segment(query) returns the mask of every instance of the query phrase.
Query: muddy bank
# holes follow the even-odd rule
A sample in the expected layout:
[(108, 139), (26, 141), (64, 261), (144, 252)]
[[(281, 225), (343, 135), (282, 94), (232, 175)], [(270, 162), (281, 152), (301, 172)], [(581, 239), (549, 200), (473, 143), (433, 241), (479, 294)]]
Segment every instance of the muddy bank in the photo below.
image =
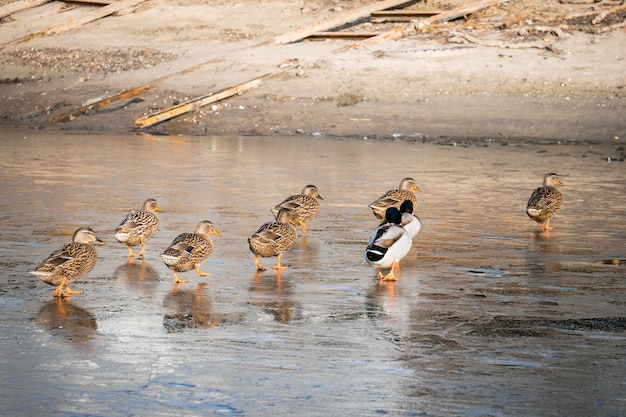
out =
[[(216, 92), (271, 72), (275, 74), (256, 88), (236, 96), (198, 108), (172, 120), (143, 129), (157, 134), (230, 135), (317, 135), (433, 138), (454, 137), (611, 141), (625, 138), (625, 31), (618, 26), (625, 12), (612, 2), (593, 4), (561, 2), (508, 2), (451, 22), (430, 27), (403, 39), (350, 49), (352, 41), (332, 40), (273, 45), (275, 37), (369, 4), (364, 1), (349, 5), (326, 1), (298, 3), (274, 1), (212, 2), (181, 1), (173, 3), (156, 0), (142, 3), (141, 7), (57, 34), (2, 47), (0, 123), (6, 126), (21, 126), (64, 131), (131, 132), (139, 119), (203, 95)], [(79, 14), (83, 7), (55, 2), (3, 18), (0, 39), (4, 43), (36, 29), (44, 16), (50, 25)], [(115, 101), (98, 110), (90, 110), (65, 124), (50, 121), (94, 102), (154, 82), (158, 82), (138, 95)], [(343, 30), (356, 32), (388, 30), (403, 23), (359, 21)], [(410, 8), (453, 9), (460, 1), (414, 3)]]

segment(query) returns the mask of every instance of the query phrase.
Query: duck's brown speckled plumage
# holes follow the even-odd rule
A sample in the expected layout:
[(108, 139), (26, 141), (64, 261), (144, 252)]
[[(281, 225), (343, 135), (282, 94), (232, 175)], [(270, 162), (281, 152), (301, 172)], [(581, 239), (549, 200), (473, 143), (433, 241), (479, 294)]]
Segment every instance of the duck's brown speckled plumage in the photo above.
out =
[(96, 265), (98, 256), (93, 244), (104, 245), (104, 242), (98, 238), (93, 230), (87, 227), (81, 227), (75, 231), (72, 239), (72, 243), (67, 244), (55, 251), (30, 272), (44, 282), (57, 287), (54, 293), (55, 296), (67, 296), (81, 293), (78, 291), (72, 291), (69, 286), (77, 280), (83, 277), (93, 269)]
[(259, 261), (259, 257), (277, 257), (277, 264), (273, 268), (278, 270), (287, 268), (280, 264), (281, 257), (285, 252), (289, 251), (297, 239), (297, 233), (295, 228), (290, 222), (290, 214), (289, 209), (281, 208), (276, 217), (276, 221), (263, 224), (248, 240), (250, 250), (255, 256), (255, 266), (261, 271), (266, 269)]
[(548, 231), (553, 229), (550, 225), (550, 220), (562, 207), (564, 199), (562, 194), (555, 186), (565, 186), (554, 172), (545, 175), (543, 182), (543, 186), (534, 190), (527, 203), (526, 212), (529, 217), (535, 221), (543, 225), (540, 230), (544, 230)]
[(121, 243), (127, 245), (130, 257), (139, 256), (132, 252), (132, 246), (142, 245), (142, 249), (141, 256), (145, 255), (146, 241), (152, 237), (160, 227), (160, 220), (155, 212), (162, 212), (155, 199), (149, 199), (144, 202), (141, 210), (134, 210), (128, 213), (122, 220), (114, 233), (117, 240)]
[(323, 200), (323, 198), (315, 185), (308, 185), (303, 188), (300, 194), (291, 196), (270, 210), (275, 218), (282, 207), (289, 210), (291, 224), (296, 225), (300, 225), (304, 235), (307, 232), (306, 223), (316, 217), (320, 212), (321, 206), (318, 200)]
[(385, 219), (386, 210), (390, 207), (394, 207), (399, 209), (401, 205), (405, 200), (410, 200), (415, 208), (417, 205), (417, 198), (413, 191), (417, 191), (420, 192), (421, 190), (416, 184), (414, 178), (407, 177), (401, 181), (398, 189), (390, 190), (369, 205), (376, 217), (382, 221)]
[(212, 222), (203, 219), (197, 226), (194, 233), (183, 233), (177, 236), (168, 248), (164, 250), (161, 256), (164, 262), (174, 273), (175, 281), (180, 283), (186, 281), (179, 278), (178, 272), (186, 272), (195, 269), (199, 276), (207, 276), (208, 274), (200, 269), (200, 265), (205, 262), (212, 253), (214, 247), (210, 235), (222, 236), (216, 229)]

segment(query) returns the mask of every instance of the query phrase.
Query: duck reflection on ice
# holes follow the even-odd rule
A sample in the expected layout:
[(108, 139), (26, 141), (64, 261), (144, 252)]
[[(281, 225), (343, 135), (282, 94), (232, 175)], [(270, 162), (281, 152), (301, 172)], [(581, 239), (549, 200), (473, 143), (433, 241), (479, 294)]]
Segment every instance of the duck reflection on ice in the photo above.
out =
[(254, 294), (251, 304), (259, 307), (276, 321), (282, 323), (287, 323), (298, 318), (301, 314), (301, 309), (298, 303), (293, 299), (294, 291), (292, 282), (281, 279), (281, 274), (278, 270), (276, 279), (269, 279), (261, 280), (261, 276), (260, 271), (256, 271), (254, 278), (254, 282), (249, 291)]
[(138, 287), (144, 290), (150, 289), (152, 294), (156, 289), (156, 285), (159, 281), (159, 274), (157, 270), (146, 262), (145, 258), (142, 258), (141, 262), (129, 263), (125, 263), (116, 268), (114, 276), (117, 277), (127, 285), (133, 287)]
[(212, 303), (206, 290), (208, 284), (204, 283), (200, 283), (195, 290), (189, 289), (180, 289), (178, 282), (174, 287), (173, 291), (166, 296), (163, 302), (165, 308), (171, 308), (173, 312), (164, 315), (163, 325), (166, 331), (171, 333), (184, 331), (185, 329), (208, 328), (220, 325), (219, 321), (215, 319), (212, 306)]
[(37, 314), (37, 324), (41, 327), (47, 330), (53, 335), (63, 336), (66, 340), (80, 344), (93, 342), (94, 337), (97, 333), (97, 322), (95, 316), (89, 311), (81, 307), (76, 306), (72, 302), (65, 298), (55, 297), (54, 301), (47, 303), (41, 308)]

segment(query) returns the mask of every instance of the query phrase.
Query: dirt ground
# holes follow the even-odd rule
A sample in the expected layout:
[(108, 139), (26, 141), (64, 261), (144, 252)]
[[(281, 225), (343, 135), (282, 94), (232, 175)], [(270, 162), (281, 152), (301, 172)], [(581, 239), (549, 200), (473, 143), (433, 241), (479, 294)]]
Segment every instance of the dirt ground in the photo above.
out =
[[(305, 26), (349, 13), (374, 1), (297, 1), (263, 0), (178, 1), (148, 0), (133, 8), (57, 34), (20, 41), (14, 40), (76, 18), (97, 6), (53, 1), (0, 19), (0, 121), (1, 125), (97, 132), (131, 132), (138, 120), (180, 103), (271, 74), (245, 93), (200, 107), (171, 120), (143, 128), (151, 133), (206, 135), (320, 135), (431, 138), (455, 138), (459, 137), (618, 141), (626, 137), (626, 50), (625, 9), (621, 1), (552, 0), (508, 1), (453, 21), (427, 26), (403, 38), (365, 46), (357, 40), (308, 40), (276, 46), (275, 39)], [(98, 110), (91, 109), (63, 124), (52, 120), (96, 101), (151, 83), (143, 92), (113, 102)], [(409, 27), (410, 22), (380, 22), (363, 18), (340, 29), (345, 32), (369, 32), (382, 33), (396, 27)], [(457, 0), (431, 0), (412, 3), (405, 10), (449, 10), (472, 2)]]

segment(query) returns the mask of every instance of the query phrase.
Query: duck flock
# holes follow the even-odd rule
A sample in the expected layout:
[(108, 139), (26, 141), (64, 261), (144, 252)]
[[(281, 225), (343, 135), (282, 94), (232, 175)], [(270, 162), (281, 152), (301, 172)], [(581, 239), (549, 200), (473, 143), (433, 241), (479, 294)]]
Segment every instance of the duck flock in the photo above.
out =
[[(365, 260), (372, 267), (377, 268), (379, 279), (386, 281), (397, 281), (396, 273), (400, 270), (400, 261), (409, 253), (414, 239), (421, 229), (421, 220), (413, 213), (418, 201), (413, 191), (421, 191), (413, 179), (408, 177), (401, 181), (398, 189), (390, 190), (369, 205), (380, 224), (374, 231), (365, 250)], [(290, 196), (271, 209), (276, 221), (264, 223), (248, 239), (248, 246), (254, 257), (255, 267), (259, 272), (267, 269), (260, 262), (260, 258), (277, 257), (277, 262), (272, 268), (278, 271), (288, 268), (280, 263), (282, 255), (290, 250), (298, 237), (297, 226), (306, 234), (306, 224), (319, 214), (321, 207), (319, 200), (323, 199), (315, 185), (306, 185), (300, 194)], [(30, 272), (46, 283), (55, 286), (54, 297), (68, 297), (82, 292), (70, 289), (72, 284), (89, 273), (95, 267), (98, 256), (94, 245), (105, 245), (90, 227), (81, 227), (76, 230), (71, 242), (56, 250)], [(195, 270), (199, 276), (208, 276), (200, 268), (213, 252), (213, 244), (210, 235), (222, 236), (210, 220), (199, 221), (194, 233), (180, 233), (161, 254), (164, 264), (173, 271), (176, 284), (188, 282), (180, 278), (179, 273)], [(145, 256), (147, 241), (159, 230), (160, 222), (157, 212), (163, 212), (154, 198), (145, 201), (141, 209), (130, 211), (122, 220), (114, 232), (115, 239), (127, 246), (130, 259)], [(563, 205), (563, 196), (556, 186), (564, 186), (555, 173), (548, 173), (544, 178), (542, 186), (533, 191), (527, 205), (526, 212), (529, 217), (542, 225), (539, 230), (548, 232), (554, 228), (550, 226), (550, 219)], [(141, 245), (141, 254), (134, 253), (132, 248)]]

